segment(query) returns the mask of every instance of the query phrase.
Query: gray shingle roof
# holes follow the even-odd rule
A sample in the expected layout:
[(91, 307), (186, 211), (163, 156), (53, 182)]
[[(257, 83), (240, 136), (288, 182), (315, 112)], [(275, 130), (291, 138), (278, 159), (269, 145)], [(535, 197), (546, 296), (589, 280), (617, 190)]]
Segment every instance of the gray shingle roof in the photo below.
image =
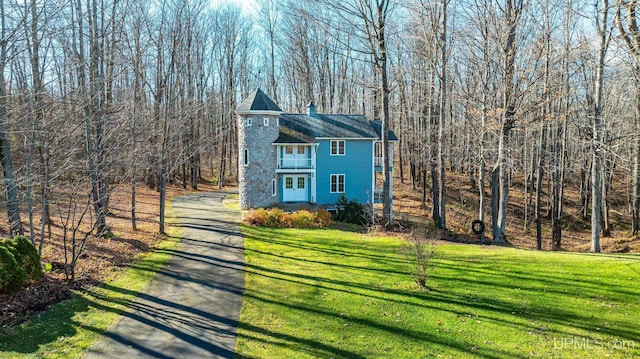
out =
[(276, 111), (281, 112), (282, 110), (266, 95), (259, 89), (257, 89), (252, 93), (238, 106), (236, 110), (237, 112), (250, 111)]
[(370, 139), (379, 137), (375, 130), (366, 117), (362, 115), (340, 115), (318, 114), (312, 117), (304, 114), (281, 114), (280, 119), (280, 125), (313, 138), (357, 138)]
[[(237, 107), (236, 112), (261, 111), (269, 111), (280, 112), (279, 120), (280, 128), (279, 136), (274, 143), (315, 143), (317, 138), (373, 139), (381, 139), (381, 122), (369, 120), (363, 115), (335, 114), (319, 114), (314, 112), (310, 115), (285, 113), (266, 95), (259, 89), (257, 89)], [(389, 131), (389, 140), (394, 141), (398, 140), (393, 131)]]
[(280, 126), (279, 131), (279, 136), (274, 143), (288, 144), (309, 143), (316, 143), (314, 138), (292, 129), (284, 126)]
[[(375, 131), (376, 131), (377, 137), (381, 139), (382, 127), (382, 122), (379, 120), (371, 120), (370, 122)], [(392, 141), (398, 141), (398, 139), (394, 132), (391, 130), (389, 130), (389, 140)]]

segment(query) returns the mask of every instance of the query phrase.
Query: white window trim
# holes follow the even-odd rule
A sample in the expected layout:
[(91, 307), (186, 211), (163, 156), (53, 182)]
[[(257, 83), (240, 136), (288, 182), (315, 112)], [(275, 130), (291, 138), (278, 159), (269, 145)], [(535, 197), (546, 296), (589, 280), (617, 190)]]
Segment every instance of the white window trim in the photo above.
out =
[[(284, 155), (294, 155), (294, 147), (296, 146), (290, 145), (285, 145), (284, 148)], [(289, 154), (288, 150), (292, 150), (291, 151)]]
[(269, 125), (269, 119), (270, 118), (266, 117), (264, 118), (263, 119), (263, 126), (268, 127)]
[(277, 183), (276, 179), (272, 179), (272, 196), (276, 196), (277, 192)]
[(249, 162), (249, 153), (248, 149), (244, 149), (243, 152), (243, 157), (242, 162), (243, 160), (243, 166), (248, 166)]
[[(333, 156), (344, 156), (346, 153), (346, 141), (344, 140), (331, 140), (330, 143), (330, 155)], [(333, 151), (333, 143), (335, 142), (337, 143), (336, 147), (337, 153), (334, 154)], [(342, 142), (342, 152), (341, 154), (339, 150), (340, 148), (339, 143)]]
[(246, 118), (246, 127), (251, 127), (252, 125), (253, 119), (251, 117), (247, 117), (249, 118)]
[[(345, 193), (346, 185), (346, 178), (345, 174), (330, 174), (330, 184), (329, 182), (330, 188), (330, 193)], [(339, 180), (338, 180), (341, 175), (343, 179), (343, 186), (342, 191), (340, 191), (339, 184)], [(332, 184), (334, 176), (336, 179), (336, 190), (338, 191), (332, 191)]]
[(296, 182), (295, 186), (296, 190), (301, 188), (299, 187), (300, 183), (301, 178), (303, 181), (303, 185), (302, 189), (306, 190), (307, 188), (307, 177), (305, 176), (298, 176)]

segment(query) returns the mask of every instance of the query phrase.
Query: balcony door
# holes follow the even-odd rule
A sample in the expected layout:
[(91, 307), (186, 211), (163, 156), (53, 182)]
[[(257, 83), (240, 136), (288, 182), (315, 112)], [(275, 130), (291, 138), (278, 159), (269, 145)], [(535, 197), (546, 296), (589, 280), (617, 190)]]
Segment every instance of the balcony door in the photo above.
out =
[(290, 168), (294, 169), (301, 168), (310, 168), (311, 166), (310, 159), (307, 151), (309, 150), (308, 146), (300, 145), (288, 145), (284, 147), (281, 164), (281, 168)]
[(307, 175), (283, 175), (283, 202), (305, 202), (309, 200), (308, 198), (307, 179)]

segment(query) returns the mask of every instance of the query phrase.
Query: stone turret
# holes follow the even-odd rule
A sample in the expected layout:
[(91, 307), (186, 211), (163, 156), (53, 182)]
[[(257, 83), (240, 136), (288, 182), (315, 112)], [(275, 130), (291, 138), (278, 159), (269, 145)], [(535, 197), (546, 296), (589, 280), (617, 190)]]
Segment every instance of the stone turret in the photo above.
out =
[(235, 109), (238, 116), (239, 180), (239, 202), (242, 209), (273, 206), (278, 203), (279, 191), (276, 174), (277, 164), (277, 152), (273, 142), (279, 137), (279, 117), (282, 111), (272, 100), (259, 89), (257, 89)]

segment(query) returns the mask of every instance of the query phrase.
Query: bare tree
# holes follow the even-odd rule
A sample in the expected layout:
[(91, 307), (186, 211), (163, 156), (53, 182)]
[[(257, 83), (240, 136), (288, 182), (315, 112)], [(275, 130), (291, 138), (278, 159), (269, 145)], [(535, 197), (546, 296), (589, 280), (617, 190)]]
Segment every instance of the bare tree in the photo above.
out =
[(11, 234), (14, 235), (23, 234), (23, 232), (20, 214), (16, 181), (14, 174), (13, 165), (11, 157), (11, 144), (9, 140), (9, 122), (7, 108), (7, 97), (5, 75), (5, 70), (7, 62), (7, 51), (12, 35), (7, 29), (5, 9), (5, 2), (0, 0), (0, 162), (2, 166), (5, 183), (5, 192), (7, 200), (7, 209)]
[(509, 178), (508, 143), (511, 130), (515, 124), (516, 119), (515, 86), (515, 64), (517, 48), (516, 43), (517, 28), (525, 5), (524, 0), (505, 0), (503, 11), (505, 26), (507, 32), (503, 42), (502, 93), (502, 114), (500, 120), (500, 128), (497, 158), (497, 162), (493, 169), (492, 180), (492, 200), (497, 206), (497, 212), (491, 211), (494, 219), (493, 238), (494, 243), (504, 243), (506, 239), (506, 220), (508, 212), (509, 184)]
[(344, 21), (352, 26), (356, 26), (356, 32), (361, 34), (363, 43), (366, 47), (358, 50), (366, 52), (372, 60), (379, 81), (376, 85), (376, 91), (381, 94), (379, 98), (381, 103), (377, 104), (382, 110), (380, 114), (381, 121), (383, 189), (383, 226), (391, 224), (392, 217), (391, 196), (390, 190), (392, 178), (390, 169), (392, 164), (389, 139), (390, 119), (390, 93), (391, 89), (389, 81), (388, 62), (388, 52), (386, 36), (386, 29), (390, 21), (395, 3), (391, 0), (376, 0), (372, 2), (364, 0), (351, 0), (342, 2), (332, 2)]
[(639, 20), (638, 15), (639, 8), (636, 0), (627, 1), (623, 0), (617, 0), (616, 7), (616, 16), (615, 18), (618, 30), (634, 60), (634, 78), (636, 94), (636, 105), (634, 125), (635, 129), (633, 164), (632, 177), (633, 181), (632, 192), (632, 232), (635, 236), (640, 230), (640, 136), (637, 135), (640, 131), (640, 29), (637, 24)]
[(609, 17), (610, 6), (608, 0), (603, 0), (595, 3), (596, 17), (596, 23), (598, 43), (594, 83), (593, 87), (594, 91), (593, 97), (587, 98), (590, 105), (589, 112), (592, 122), (592, 146), (591, 201), (591, 252), (601, 252), (600, 235), (600, 230), (602, 194), (602, 153), (604, 150), (602, 129), (604, 78), (605, 60), (611, 37), (611, 26), (609, 22)]

